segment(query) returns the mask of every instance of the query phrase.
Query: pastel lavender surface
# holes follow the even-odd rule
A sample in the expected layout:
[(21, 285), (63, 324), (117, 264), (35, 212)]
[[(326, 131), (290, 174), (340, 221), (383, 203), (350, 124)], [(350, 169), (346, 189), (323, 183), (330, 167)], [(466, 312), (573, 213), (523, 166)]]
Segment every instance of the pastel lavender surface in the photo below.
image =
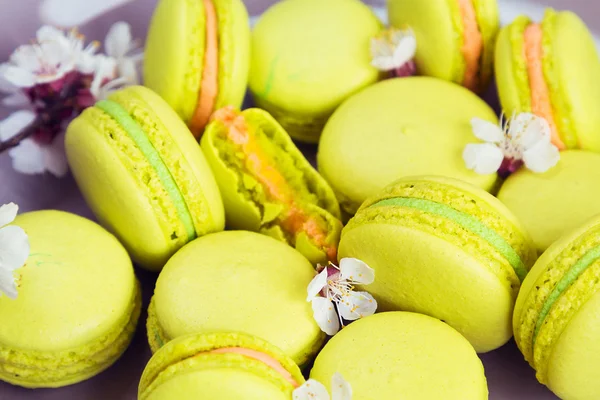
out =
[[(134, 341), (123, 357), (110, 369), (91, 380), (65, 388), (29, 390), (16, 387), (0, 382), (0, 400), (28, 400), (99, 399), (136, 400), (138, 382), (144, 367), (151, 355), (146, 339), (145, 324), (146, 315), (142, 315)], [(8, 155), (4, 154), (0, 156), (0, 204), (12, 201), (19, 204), (21, 212), (42, 209), (57, 209), (69, 211), (91, 218), (92, 214), (82, 199), (72, 178), (57, 179), (49, 175), (29, 176), (18, 174), (12, 170)], [(486, 370), (491, 400), (521, 400), (530, 399), (548, 400), (557, 398), (536, 381), (533, 370), (528, 366), (512, 341), (501, 349), (481, 356)], [(10, 0), (0, 0), (2, 11), (0, 15), (0, 61), (5, 59), (19, 45), (34, 37), (40, 22), (37, 16), (37, 7), (41, 0), (16, 1)], [(148, 21), (157, 0), (137, 0), (86, 25), (80, 30), (90, 39), (102, 39), (111, 24), (119, 20), (125, 20), (132, 25), (133, 37), (145, 38)], [(570, 0), (567, 6), (578, 14), (594, 29), (600, 28), (600, 6), (592, 0)], [(510, 20), (524, 7), (531, 11), (534, 17), (538, 17), (541, 10), (539, 6), (526, 4), (522, 0), (500, 1), (503, 21)], [(138, 269), (138, 276), (142, 282), (146, 307), (157, 275)], [(245, 0), (252, 16), (264, 11), (273, 0)], [(566, 1), (548, 0), (543, 4), (565, 9)], [(302, 150), (314, 160), (315, 147), (301, 146)], [(0, 108), (0, 118), (4, 118), (10, 111)], [(383, 5), (383, 0), (379, 0), (371, 4)]]

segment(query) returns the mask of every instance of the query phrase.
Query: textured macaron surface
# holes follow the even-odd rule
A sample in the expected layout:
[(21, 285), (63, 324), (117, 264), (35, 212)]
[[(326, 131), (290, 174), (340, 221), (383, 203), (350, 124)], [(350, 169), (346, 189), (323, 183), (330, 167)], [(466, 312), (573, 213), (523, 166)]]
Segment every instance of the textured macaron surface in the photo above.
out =
[(304, 157), (281, 126), (267, 112), (257, 109), (251, 109), (240, 112), (230, 109), (223, 109), (216, 112), (201, 142), (202, 148), (219, 184), (225, 205), (228, 227), (261, 232), (286, 242), (298, 249), (313, 262), (335, 261), (337, 257), (337, 244), (341, 227), (339, 206), (333, 192), (329, 186)]
[(536, 370), (538, 378), (542, 383), (548, 383), (549, 360), (557, 343), (575, 316), (600, 290), (600, 221), (596, 218), (587, 224), (553, 244), (539, 259), (526, 280), (518, 299), (514, 317), (515, 340), (525, 357)]
[(95, 106), (87, 109), (69, 125), (66, 139), (67, 155), (77, 182), (88, 203), (100, 221), (118, 236), (132, 254), (133, 259), (145, 266), (158, 269), (175, 250), (194, 238), (209, 232), (222, 229), (224, 224), (224, 212), (216, 183), (202, 154), (185, 126), (165, 103), (154, 93), (142, 87), (132, 87), (115, 93)]
[(139, 289), (129, 257), (116, 238), (94, 223), (78, 216), (56, 211), (40, 211), (19, 215), (14, 223), (27, 233), (31, 247), (30, 255), (24, 267), (18, 270), (19, 293), (16, 301), (0, 296), (0, 320), (11, 322), (0, 324), (0, 379), (27, 387), (56, 387), (81, 381), (98, 373), (113, 363), (125, 349), (131, 340), (140, 313), (141, 303)]
[(231, 330), (245, 332), (270, 341), (301, 366), (316, 352), (324, 337), (313, 318), (310, 304), (306, 300), (307, 286), (314, 276), (314, 268), (300, 253), (287, 245), (272, 238), (252, 232), (240, 231), (228, 231), (203, 237), (188, 244), (170, 259), (158, 279), (153, 300), (149, 310), (148, 332), (151, 348), (156, 351), (170, 340), (189, 333)]
[(310, 377), (328, 386), (334, 373), (339, 372), (352, 388), (352, 399), (387, 399), (400, 398), (410, 400), (415, 399), (488, 399), (488, 391), (483, 366), (469, 342), (455, 330), (438, 320), (424, 315), (406, 312), (386, 312), (376, 314), (357, 321), (342, 330), (328, 342), (315, 361)]
[(443, 177), (413, 177), (399, 180), (365, 202), (343, 230), (340, 245), (340, 257), (357, 257), (375, 269), (375, 282), (369, 285), (368, 291), (376, 297), (381, 310), (408, 310), (423, 313), (442, 319), (465, 335), (478, 351), (488, 351), (505, 343), (511, 336), (510, 316), (522, 280), (535, 261), (536, 253), (531, 240), (515, 217), (495, 198), (486, 192), (463, 182)]
[(319, 171), (331, 185), (345, 211), (354, 214), (362, 202), (399, 178), (407, 176), (428, 175), (441, 175), (463, 180), (486, 190), (492, 190), (496, 181), (496, 175), (481, 175), (467, 169), (461, 154), (466, 144), (477, 142), (470, 124), (471, 119), (475, 117), (495, 122), (497, 118), (489, 106), (473, 93), (455, 84), (428, 77), (413, 77), (387, 80), (371, 86), (352, 97), (339, 107), (327, 123), (320, 141), (317, 157)]
[(564, 234), (583, 224), (592, 217), (600, 212), (600, 205), (596, 199), (600, 194), (600, 154), (578, 150), (561, 151), (559, 162), (556, 166), (544, 173), (535, 173), (524, 168), (511, 175), (503, 184), (498, 193), (498, 198), (517, 216), (531, 236), (539, 253), (541, 253)]
[[(187, 396), (194, 398), (217, 394), (226, 395), (228, 386), (243, 386), (234, 389), (229, 395), (242, 392), (242, 388), (251, 392), (259, 387), (259, 393), (269, 391), (291, 395), (293, 389), (304, 381), (301, 371), (291, 359), (283, 355), (279, 349), (265, 341), (255, 337), (240, 333), (218, 333), (196, 334), (181, 337), (169, 343), (155, 354), (146, 367), (142, 376), (139, 387), (139, 399), (162, 398), (155, 393), (168, 392), (163, 386), (175, 386), (172, 381), (178, 382), (177, 386), (188, 386)], [(179, 377), (195, 373), (199, 381), (206, 381), (206, 376), (213, 375), (222, 386), (220, 392), (213, 391), (218, 385), (201, 385), (187, 382)], [(249, 357), (248, 353), (260, 354), (269, 361), (270, 365), (257, 358)], [(243, 349), (240, 353), (229, 352), (233, 349)], [(213, 373), (216, 371), (227, 371), (223, 374)], [(178, 392), (187, 393), (179, 387)]]

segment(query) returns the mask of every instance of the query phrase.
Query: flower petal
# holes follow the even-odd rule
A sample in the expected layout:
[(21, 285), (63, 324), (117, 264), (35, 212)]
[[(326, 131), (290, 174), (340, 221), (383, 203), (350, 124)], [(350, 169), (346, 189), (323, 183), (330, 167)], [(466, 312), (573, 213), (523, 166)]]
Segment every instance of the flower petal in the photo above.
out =
[(555, 166), (558, 162), (560, 158), (559, 149), (549, 142), (539, 141), (532, 147), (524, 151), (523, 154), (523, 161), (526, 167), (532, 171), (538, 173), (544, 172)]
[(106, 50), (106, 55), (116, 58), (124, 57), (131, 48), (131, 44), (132, 38), (130, 25), (122, 20), (113, 24), (110, 28), (106, 36), (104, 45)]
[(463, 152), (463, 158), (467, 168), (474, 171), (479, 174), (489, 174), (497, 172), (501, 165), (504, 158), (502, 151), (495, 145), (490, 143), (485, 143), (481, 144), (468, 144)]
[(0, 269), (0, 297), (3, 293), (13, 300), (17, 298), (17, 288), (15, 279), (13, 275), (12, 271), (4, 270)]
[(4, 71), (3, 77), (9, 82), (17, 87), (22, 88), (28, 88), (34, 86), (36, 82), (34, 74), (31, 72), (22, 68), (16, 67), (11, 65), (7, 67)]
[(7, 141), (20, 132), (34, 121), (37, 115), (31, 111), (27, 110), (20, 110), (10, 114), (7, 118), (0, 122), (0, 141)]
[(491, 143), (500, 143), (504, 141), (505, 137), (503, 130), (497, 125), (486, 120), (478, 118), (473, 118), (471, 121), (472, 130), (476, 137), (486, 142)]
[(308, 286), (307, 291), (308, 295), (307, 296), (307, 301), (312, 301), (327, 285), (327, 267), (322, 272), (316, 275), (311, 281)]
[(46, 24), (63, 27), (70, 27), (79, 26), (108, 12), (113, 9), (133, 1), (134, 0), (88, 0), (84, 1), (78, 0), (44, 0), (40, 5), (39, 14), (42, 21)]
[(340, 323), (334, 305), (331, 300), (323, 297), (314, 297), (311, 302), (311, 304), (313, 311), (313, 316), (321, 330), (331, 337), (339, 331)]
[(332, 400), (352, 400), (352, 389), (349, 383), (345, 381), (343, 377), (340, 373), (336, 372), (332, 377), (331, 386)]
[(22, 91), (18, 90), (7, 96), (2, 99), (2, 105), (9, 107), (21, 107), (28, 106), (30, 103), (29, 98)]
[(4, 270), (13, 271), (23, 266), (29, 256), (30, 248), (28, 237), (24, 230), (18, 226), (10, 225), (0, 229), (0, 270)]
[(18, 205), (12, 203), (5, 204), (0, 207), (0, 228), (11, 223), (15, 219), (18, 212)]
[(341, 279), (366, 285), (372, 283), (375, 277), (375, 271), (362, 261), (358, 259), (354, 258), (342, 258), (340, 261), (340, 267)]
[(351, 290), (347, 295), (343, 296), (341, 300), (338, 304), (338, 310), (340, 314), (345, 320), (352, 321), (374, 314), (377, 308), (377, 303), (373, 296), (367, 292), (362, 291), (356, 292)]
[(68, 171), (68, 166), (64, 141), (65, 136), (65, 132), (62, 132), (55, 137), (50, 145), (42, 147), (43, 155), (43, 162), (45, 166), (45, 169), (57, 177), (63, 177)]
[[(531, 148), (541, 141), (549, 144), (551, 140), (551, 129), (546, 119), (537, 116), (533, 114), (522, 113), (517, 116), (517, 127), (514, 129), (521, 129), (519, 137), (519, 144), (525, 151)], [(512, 133), (512, 122), (511, 124), (511, 135)]]
[(330, 400), (329, 394), (327, 390), (324, 385), (317, 381), (313, 379), (309, 379), (303, 384), (297, 388), (293, 392), (293, 400)]
[(21, 141), (18, 146), (9, 150), (9, 154), (12, 159), (12, 166), (17, 171), (26, 174), (40, 174), (45, 171), (44, 156), (41, 147), (34, 141), (28, 138)]
[(407, 62), (414, 58), (416, 51), (417, 44), (415, 36), (411, 33), (409, 34), (405, 34), (397, 45), (396, 49), (394, 50), (393, 57), (394, 63), (397, 69), (403, 65)]

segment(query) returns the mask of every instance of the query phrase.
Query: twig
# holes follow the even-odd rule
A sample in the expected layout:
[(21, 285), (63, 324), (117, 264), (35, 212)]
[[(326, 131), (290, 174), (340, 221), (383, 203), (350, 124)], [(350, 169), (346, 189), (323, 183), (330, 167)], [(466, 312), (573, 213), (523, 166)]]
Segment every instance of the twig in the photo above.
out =
[(45, 124), (45, 119), (42, 115), (38, 115), (34, 121), (16, 135), (7, 140), (0, 143), (0, 153), (1, 153), (11, 148), (15, 147), (23, 140), (34, 134), (39, 128)]

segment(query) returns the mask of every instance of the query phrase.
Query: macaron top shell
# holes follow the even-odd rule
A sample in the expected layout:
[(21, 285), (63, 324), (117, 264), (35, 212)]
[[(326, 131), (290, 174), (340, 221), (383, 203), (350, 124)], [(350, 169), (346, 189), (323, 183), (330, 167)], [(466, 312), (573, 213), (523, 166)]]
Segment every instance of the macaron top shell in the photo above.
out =
[(468, 90), (452, 83), (429, 77), (413, 77), (386, 80), (361, 91), (342, 104), (331, 117), (324, 129), (319, 146), (317, 157), (318, 169), (334, 190), (343, 209), (353, 215), (365, 199), (376, 194), (387, 185), (402, 177), (420, 175), (443, 175), (462, 180), (489, 191), (495, 186), (497, 174), (481, 175), (467, 169), (461, 154), (466, 144), (477, 142), (470, 125), (471, 118), (477, 117), (493, 122), (497, 121), (495, 114), (485, 102)]
[(150, 341), (154, 351), (163, 344), (155, 341), (166, 341), (189, 333), (234, 330), (248, 333), (267, 340), (278, 347), (300, 365), (306, 362), (322, 343), (323, 335), (313, 318), (311, 306), (306, 300), (307, 287), (315, 274), (313, 267), (300, 253), (283, 243), (266, 236), (246, 231), (228, 231), (203, 237), (188, 244), (171, 258), (159, 276), (151, 307), (148, 325)]
[(370, 39), (380, 31), (381, 23), (367, 6), (356, 0), (286, 0), (277, 3), (266, 11), (255, 26), (252, 35), (252, 56), (249, 85), (256, 99), (272, 107), (264, 107), (269, 111), (273, 107), (298, 116), (328, 115), (347, 97), (359, 89), (376, 81), (379, 75), (378, 71), (370, 65)]
[(339, 372), (351, 386), (353, 399), (385, 399), (400, 398), (408, 400), (415, 399), (488, 399), (487, 385), (482, 364), (469, 342), (456, 331), (439, 320), (424, 315), (406, 312), (387, 312), (373, 315), (352, 323), (333, 337), (320, 353), (309, 376), (328, 386), (334, 373)]
[(545, 173), (535, 173), (525, 168), (521, 169), (507, 178), (500, 189), (498, 197), (519, 219), (531, 235), (539, 254), (565, 233), (579, 226), (596, 214), (600, 213), (600, 205), (596, 199), (600, 196), (600, 154), (579, 150), (561, 151), (559, 163)]
[[(461, 11), (461, 0), (420, 0), (416, 1), (398, 0), (389, 0), (388, 5), (389, 16), (391, 25), (400, 28), (410, 28), (415, 34), (417, 41), (417, 50), (415, 59), (419, 73), (425, 75), (435, 77), (460, 84), (464, 83), (467, 64), (463, 50), (467, 33)], [(477, 32), (482, 41), (478, 50), (481, 54), (479, 58), (477, 78), (479, 88), (485, 87), (490, 80), (492, 73), (495, 40), (499, 27), (499, 12), (496, 0), (467, 0), (471, 5), (477, 20), (470, 22), (476, 26)]]
[(65, 142), (67, 155), (73, 174), (84, 197), (100, 222), (120, 239), (136, 262), (147, 268), (158, 270), (176, 250), (193, 238), (209, 232), (222, 230), (224, 226), (224, 211), (217, 185), (204, 156), (186, 126), (159, 96), (147, 88), (136, 86), (116, 92), (96, 106), (87, 109), (68, 126)]
[[(560, 137), (566, 148), (583, 148), (600, 152), (600, 115), (595, 111), (600, 103), (600, 61), (593, 36), (580, 18), (572, 12), (557, 12), (548, 8), (541, 23), (542, 35), (542, 65), (543, 79), (548, 88), (550, 105)], [(531, 89), (527, 61), (524, 55), (524, 34), (527, 27), (533, 22), (525, 16), (520, 16), (512, 23), (501, 30), (497, 43), (495, 61), (496, 78), (500, 98), (504, 111), (509, 115), (515, 112), (532, 112), (532, 97), (538, 94)]]
[[(144, 79), (145, 85), (157, 92), (177, 113), (184, 121), (189, 122), (197, 106), (204, 64), (206, 25), (204, 3), (200, 0), (160, 0), (155, 10), (151, 21), (145, 48)], [(212, 0), (217, 15), (218, 41), (218, 93), (216, 99), (215, 109), (228, 105), (240, 106), (245, 94), (250, 58), (250, 36), (247, 11), (240, 0)]]
[(0, 348), (22, 350), (34, 352), (54, 352), (78, 348), (98, 339), (107, 334), (128, 312), (135, 291), (136, 281), (131, 262), (125, 250), (114, 237), (95, 223), (75, 215), (57, 211), (40, 211), (22, 214), (15, 219), (14, 224), (24, 229), (28, 236), (31, 248), (29, 257), (24, 267), (17, 271), (19, 286), (18, 296), (14, 301), (4, 296), (0, 297), (0, 320), (11, 322), (0, 324)]
[[(220, 333), (192, 334), (178, 338), (170, 342), (152, 357), (145, 369), (140, 382), (138, 391), (140, 399), (191, 399), (206, 398), (233, 399), (243, 398), (260, 399), (289, 399), (294, 388), (305, 381), (300, 370), (290, 358), (283, 355), (279, 349), (261, 339), (241, 333), (224, 332)], [(270, 364), (236, 351), (241, 350), (263, 356)], [(295, 381), (294, 386), (289, 380)]]
[(513, 320), (516, 342), (527, 360), (536, 370), (538, 379), (549, 387), (562, 398), (574, 398), (591, 399), (596, 397), (600, 387), (597, 377), (597, 366), (600, 361), (600, 346), (595, 339), (600, 333), (599, 323), (600, 287), (600, 219), (596, 217), (580, 227), (566, 234), (547, 249), (538, 260), (524, 282), (516, 304)]

